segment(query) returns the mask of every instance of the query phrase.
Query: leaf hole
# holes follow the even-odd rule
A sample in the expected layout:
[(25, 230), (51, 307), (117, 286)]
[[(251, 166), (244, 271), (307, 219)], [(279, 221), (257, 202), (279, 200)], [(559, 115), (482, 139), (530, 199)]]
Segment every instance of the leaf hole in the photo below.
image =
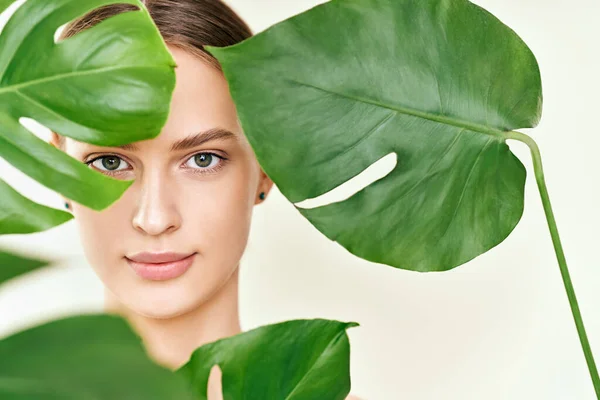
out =
[(58, 28), (57, 29), (54, 34), (54, 43), (57, 44), (59, 40), (59, 38), (62, 32), (69, 23), (65, 23)]
[(223, 400), (222, 389), (222, 372), (218, 364), (214, 364), (211, 369), (209, 375), (207, 387), (207, 400)]
[(49, 142), (52, 136), (52, 131), (48, 128), (37, 121), (33, 119), (26, 117), (19, 117), (19, 123), (28, 130), (44, 141)]
[(397, 164), (397, 156), (395, 152), (392, 152), (383, 157), (349, 180), (337, 187), (317, 197), (311, 199), (307, 199), (295, 204), (298, 208), (308, 209), (320, 207), (325, 205), (344, 201), (370, 185), (388, 175), (393, 171)]

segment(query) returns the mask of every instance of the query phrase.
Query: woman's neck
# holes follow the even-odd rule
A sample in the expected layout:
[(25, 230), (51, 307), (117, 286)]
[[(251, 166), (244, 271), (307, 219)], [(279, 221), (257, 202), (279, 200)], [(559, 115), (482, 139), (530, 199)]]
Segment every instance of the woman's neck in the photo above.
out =
[(224, 285), (209, 299), (191, 312), (169, 319), (156, 319), (137, 314), (123, 305), (109, 290), (105, 288), (105, 311), (123, 316), (132, 326), (142, 339), (149, 355), (158, 363), (174, 370), (185, 364), (195, 349), (203, 345), (225, 337), (233, 336), (241, 332), (239, 319), (238, 296), (239, 266)]

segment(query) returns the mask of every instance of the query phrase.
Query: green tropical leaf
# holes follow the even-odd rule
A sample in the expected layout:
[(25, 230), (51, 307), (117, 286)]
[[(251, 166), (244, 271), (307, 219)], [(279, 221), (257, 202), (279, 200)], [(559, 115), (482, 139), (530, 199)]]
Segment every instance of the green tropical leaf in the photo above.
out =
[(2, 399), (11, 400), (31, 398), (40, 399), (185, 399), (193, 399), (185, 380), (170, 370), (154, 363), (148, 356), (139, 337), (121, 317), (110, 315), (84, 315), (56, 320), (13, 335), (0, 341), (0, 394)]
[(46, 261), (28, 258), (0, 250), (0, 285), (4, 282), (48, 265), (49, 263)]
[(332, 400), (345, 399), (350, 390), (350, 376), (349, 363), (350, 349), (346, 330), (359, 324), (319, 319), (311, 320), (295, 320), (261, 327), (205, 345), (197, 349), (186, 364), (177, 371), (191, 383), (197, 399), (207, 399), (207, 388), (210, 371), (214, 365), (219, 365), (222, 373), (223, 398), (232, 400), (241, 399)]
[(540, 74), (535, 57), (523, 41), (512, 30), (487, 11), (465, 0), (333, 0), (282, 22), (241, 43), (225, 48), (207, 47), (223, 66), (243, 127), (261, 165), (291, 203), (315, 198), (337, 187), (387, 155), (395, 152), (397, 161), (393, 171), (345, 200), (315, 208), (297, 208), (318, 230), (354, 254), (368, 260), (410, 270), (433, 271), (448, 270), (466, 262), (502, 242), (516, 226), (522, 215), (526, 169), (507, 146), (505, 132), (515, 128), (536, 126), (541, 116), (542, 97)]
[[(102, 210), (118, 199), (133, 182), (114, 179), (91, 169), (81, 162), (44, 142), (22, 126), (19, 121), (22, 117), (31, 118), (58, 133), (76, 140), (103, 146), (115, 146), (156, 137), (166, 121), (175, 83), (174, 60), (144, 6), (137, 0), (28, 0), (16, 10), (0, 34), (0, 156), (20, 170), (42, 184), (81, 204), (96, 210)], [(62, 25), (96, 8), (113, 3), (127, 3), (139, 6), (139, 11), (126, 12), (107, 19), (73, 37), (54, 43), (54, 33)], [(48, 222), (59, 224), (65, 221), (56, 211), (38, 208), (38, 214), (47, 214), (35, 229), (48, 228)], [(17, 230), (22, 226), (34, 227), (29, 221), (15, 219), (22, 217), (13, 213), (12, 222), (0, 221), (4, 231)], [(31, 207), (29, 202), (14, 198), (8, 206), (12, 209)]]

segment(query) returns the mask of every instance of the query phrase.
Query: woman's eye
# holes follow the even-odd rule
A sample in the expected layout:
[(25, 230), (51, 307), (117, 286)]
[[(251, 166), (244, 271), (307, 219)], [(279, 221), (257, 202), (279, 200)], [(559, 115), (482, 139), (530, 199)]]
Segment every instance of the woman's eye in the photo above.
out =
[(215, 172), (223, 165), (224, 158), (216, 154), (208, 152), (201, 152), (203, 153), (198, 153), (189, 158), (185, 165), (190, 168), (196, 170), (195, 172), (206, 173)]
[(111, 154), (110, 156), (105, 156), (99, 157), (93, 160), (86, 163), (87, 165), (91, 164), (97, 169), (103, 172), (113, 173), (123, 171), (119, 167), (124, 164), (128, 166), (129, 164), (120, 158)]

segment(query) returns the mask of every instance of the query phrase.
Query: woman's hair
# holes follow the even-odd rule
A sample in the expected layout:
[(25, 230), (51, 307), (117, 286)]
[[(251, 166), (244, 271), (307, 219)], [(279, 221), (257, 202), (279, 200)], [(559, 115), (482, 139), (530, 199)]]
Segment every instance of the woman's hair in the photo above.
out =
[[(252, 36), (252, 32), (248, 25), (230, 8), (220, 0), (142, 0), (165, 42), (170, 45), (182, 49), (206, 62), (221, 71), (221, 67), (217, 59), (204, 49), (204, 45), (223, 47), (236, 44)], [(129, 4), (112, 4), (98, 8), (75, 20), (66, 25), (59, 38), (61, 40), (68, 38), (110, 17), (124, 12), (139, 10), (136, 6)], [(58, 148), (64, 150), (65, 137), (58, 135)]]

